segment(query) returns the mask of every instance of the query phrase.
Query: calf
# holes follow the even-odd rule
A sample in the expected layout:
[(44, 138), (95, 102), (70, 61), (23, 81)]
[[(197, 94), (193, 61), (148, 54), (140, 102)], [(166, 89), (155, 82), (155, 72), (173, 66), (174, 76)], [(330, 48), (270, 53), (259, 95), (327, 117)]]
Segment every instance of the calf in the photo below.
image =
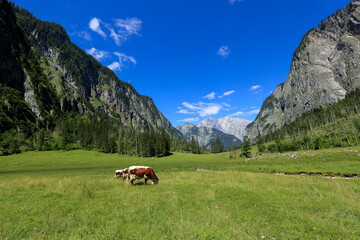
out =
[(147, 180), (149, 179), (152, 180), (152, 184), (158, 184), (159, 180), (159, 179), (156, 175), (151, 167), (143, 166), (132, 166), (128, 168), (129, 170), (128, 172), (131, 185), (134, 185), (134, 181), (137, 179), (145, 178), (145, 185), (147, 184)]
[(122, 176), (122, 177), (124, 181), (127, 177), (128, 179), (128, 173), (129, 169), (127, 168), (126, 168), (122, 170), (116, 170), (115, 173), (114, 178), (118, 178)]

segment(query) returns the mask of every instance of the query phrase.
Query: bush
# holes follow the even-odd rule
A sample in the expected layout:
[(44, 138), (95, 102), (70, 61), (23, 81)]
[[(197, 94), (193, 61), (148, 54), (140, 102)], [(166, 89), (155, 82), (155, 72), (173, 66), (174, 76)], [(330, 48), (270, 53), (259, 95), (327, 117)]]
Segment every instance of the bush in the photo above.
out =
[(278, 151), (278, 145), (273, 143), (274, 144), (270, 144), (268, 147), (268, 151), (272, 153), (274, 153)]

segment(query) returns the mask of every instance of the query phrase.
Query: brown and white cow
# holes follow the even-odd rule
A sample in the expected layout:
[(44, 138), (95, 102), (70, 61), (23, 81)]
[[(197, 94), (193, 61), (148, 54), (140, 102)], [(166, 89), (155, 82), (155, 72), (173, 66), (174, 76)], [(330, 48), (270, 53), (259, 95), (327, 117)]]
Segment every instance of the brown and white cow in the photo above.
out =
[(126, 168), (122, 170), (116, 170), (115, 173), (114, 178), (117, 178), (122, 177), (124, 181), (127, 177), (128, 179), (128, 173), (129, 169), (127, 168)]
[(127, 169), (129, 170), (128, 172), (131, 185), (134, 185), (134, 181), (137, 179), (145, 178), (145, 185), (147, 184), (147, 180), (149, 179), (152, 180), (152, 184), (158, 184), (159, 180), (152, 168), (147, 166), (132, 166)]

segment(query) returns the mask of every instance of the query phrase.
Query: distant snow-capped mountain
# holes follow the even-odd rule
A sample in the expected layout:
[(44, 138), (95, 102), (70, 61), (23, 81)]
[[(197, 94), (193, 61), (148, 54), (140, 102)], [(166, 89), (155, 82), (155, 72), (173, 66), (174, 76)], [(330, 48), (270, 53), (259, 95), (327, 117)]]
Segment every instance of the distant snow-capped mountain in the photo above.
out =
[(251, 123), (252, 121), (247, 120), (239, 118), (234, 118), (228, 117), (217, 119), (211, 118), (211, 117), (202, 121), (195, 126), (199, 127), (203, 126), (205, 127), (214, 128), (225, 133), (230, 134), (235, 136), (242, 141), (246, 131), (245, 130), (247, 125)]
[(175, 127), (183, 134), (184, 138), (189, 139), (193, 137), (196, 138), (199, 143), (200, 146), (204, 146), (208, 149), (210, 149), (211, 142), (216, 140), (218, 137), (223, 144), (225, 149), (227, 150), (235, 145), (237, 146), (241, 144), (242, 142), (237, 138), (233, 135), (229, 134), (227, 134), (215, 128), (202, 126), (198, 127), (190, 123), (185, 123), (184, 125)]

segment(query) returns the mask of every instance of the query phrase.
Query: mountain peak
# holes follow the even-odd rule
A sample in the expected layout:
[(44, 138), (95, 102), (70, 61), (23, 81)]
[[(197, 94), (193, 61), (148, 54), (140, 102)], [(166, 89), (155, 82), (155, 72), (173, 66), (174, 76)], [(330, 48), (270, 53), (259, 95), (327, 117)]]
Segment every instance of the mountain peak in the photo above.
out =
[(359, 37), (360, 33), (360, 6), (359, 1), (349, 3), (346, 8), (337, 11), (326, 19), (322, 21), (318, 28), (310, 29), (304, 36), (298, 47), (294, 52), (289, 74), (288, 75), (284, 84), (279, 85), (269, 97), (265, 100), (255, 121), (247, 127), (247, 134), (253, 141), (259, 134), (264, 135), (279, 129), (283, 126), (294, 121), (305, 113), (325, 106), (334, 104), (340, 100), (344, 99), (346, 94), (360, 87), (360, 41)]
[(239, 118), (234, 118), (228, 117), (217, 119), (209, 117), (196, 125), (198, 127), (204, 126), (207, 127), (214, 128), (228, 134), (231, 134), (242, 140), (245, 134), (245, 131), (246, 127), (251, 121)]
[(235, 144), (237, 146), (241, 144), (241, 142), (236, 136), (229, 134), (223, 132), (215, 128), (203, 126), (197, 126), (191, 123), (185, 123), (184, 125), (175, 127), (182, 133), (182, 135), (187, 139), (191, 139), (193, 136), (198, 141), (200, 146), (204, 146), (208, 149), (210, 149), (211, 142), (215, 141), (218, 137), (220, 140), (224, 145), (225, 149), (229, 149), (231, 147)]

